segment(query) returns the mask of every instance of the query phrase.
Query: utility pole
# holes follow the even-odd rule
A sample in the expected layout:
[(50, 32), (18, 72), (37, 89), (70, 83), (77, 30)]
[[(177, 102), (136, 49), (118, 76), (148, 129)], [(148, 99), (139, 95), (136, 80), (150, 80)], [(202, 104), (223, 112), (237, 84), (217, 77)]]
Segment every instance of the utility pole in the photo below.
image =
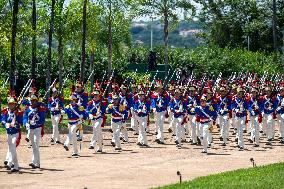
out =
[(273, 13), (273, 18), (272, 22), (273, 30), (273, 46), (275, 53), (277, 50), (277, 45), (276, 30), (276, 0), (273, 0), (273, 9), (272, 7)]

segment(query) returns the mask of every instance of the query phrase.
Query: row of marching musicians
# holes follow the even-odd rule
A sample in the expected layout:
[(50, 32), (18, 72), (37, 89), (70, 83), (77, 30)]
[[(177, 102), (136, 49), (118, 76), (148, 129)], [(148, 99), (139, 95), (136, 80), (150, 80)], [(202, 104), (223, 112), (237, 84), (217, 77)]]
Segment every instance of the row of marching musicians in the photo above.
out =
[[(255, 142), (255, 146), (259, 147), (259, 133), (263, 132), (268, 138), (267, 144), (271, 145), (275, 135), (275, 122), (277, 121), (280, 128), (280, 137), (284, 137), (284, 90), (283, 86), (279, 88), (277, 95), (272, 94), (272, 89), (268, 86), (260, 90), (257, 86), (251, 87), (249, 91), (245, 91), (243, 86), (234, 87), (221, 86), (216, 89), (214, 95), (210, 86), (201, 89), (194, 85), (190, 87), (181, 87), (175, 84), (169, 85), (167, 91), (160, 80), (155, 83), (155, 90), (151, 91), (149, 84), (131, 85), (131, 91), (128, 91), (128, 87), (123, 83), (120, 88), (117, 83), (113, 84), (111, 93), (105, 99), (99, 84), (95, 83), (95, 90), (90, 94), (91, 102), (84, 88), (83, 84), (78, 82), (73, 88), (70, 97), (70, 103), (64, 107), (64, 101), (55, 86), (52, 90), (52, 96), (48, 101), (47, 105), (40, 101), (35, 88), (30, 89), (29, 99), (19, 99), (11, 92), (8, 97), (8, 107), (2, 111), (1, 119), (2, 125), (7, 129), (8, 143), (8, 149), (5, 164), (12, 172), (17, 172), (19, 168), (16, 151), (16, 147), (19, 143), (21, 137), (20, 126), (22, 125), (28, 130), (26, 141), (31, 142), (33, 154), (30, 165), (32, 169), (40, 168), (39, 142), (44, 133), (45, 115), (48, 109), (51, 113), (53, 131), (51, 143), (61, 143), (58, 126), (63, 114), (67, 114), (69, 134), (63, 145), (67, 152), (72, 142), (72, 156), (78, 156), (77, 141), (81, 141), (83, 136), (82, 121), (90, 120), (93, 127), (93, 134), (90, 145), (91, 150), (97, 144), (97, 152), (102, 152), (103, 143), (102, 128), (106, 120), (106, 114), (111, 114), (111, 129), (113, 133), (112, 144), (116, 150), (121, 150), (121, 136), (125, 142), (129, 142), (126, 126), (126, 121), (131, 118), (131, 128), (138, 137), (138, 145), (142, 147), (148, 147), (147, 131), (149, 131), (149, 114), (153, 111), (155, 118), (156, 143), (164, 144), (164, 123), (166, 118), (170, 120), (169, 129), (173, 134), (177, 146), (179, 149), (186, 140), (187, 133), (191, 137), (190, 142), (194, 145), (203, 145), (203, 153), (206, 153), (212, 142), (212, 126), (217, 123), (220, 127), (220, 138), (223, 142), (223, 147), (227, 144), (229, 136), (229, 130), (231, 123), (236, 131), (236, 139), (240, 150), (244, 149), (244, 139), (243, 135), (245, 128), (249, 125), (250, 141)], [(20, 108), (21, 104), (27, 106), (23, 112)], [(249, 124), (245, 123), (249, 120)]]

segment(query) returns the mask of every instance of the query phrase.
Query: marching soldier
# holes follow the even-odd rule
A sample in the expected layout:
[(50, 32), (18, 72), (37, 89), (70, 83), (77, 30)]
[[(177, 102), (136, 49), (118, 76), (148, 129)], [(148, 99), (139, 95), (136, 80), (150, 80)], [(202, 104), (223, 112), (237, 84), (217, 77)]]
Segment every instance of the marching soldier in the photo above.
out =
[(280, 135), (279, 140), (280, 138), (280, 143), (284, 144), (284, 87), (283, 85), (280, 89), (280, 93), (278, 97), (279, 105), (278, 103), (278, 108), (276, 110), (278, 114), (278, 116), (280, 120), (278, 123), (279, 123), (279, 129)]
[(182, 93), (179, 88), (175, 90), (175, 95), (173, 99), (171, 99), (170, 106), (171, 106), (171, 110), (173, 113), (174, 118), (173, 119), (173, 127), (176, 127), (176, 133), (175, 142), (177, 146), (177, 148), (181, 149), (182, 132), (183, 132), (182, 129), (183, 129), (182, 124), (186, 111), (184, 107), (188, 106), (186, 105), (188, 104), (184, 104), (184, 102), (182, 98)]
[(255, 142), (254, 146), (257, 147), (259, 147), (259, 135), (260, 131), (259, 130), (260, 124), (262, 120), (263, 104), (263, 100), (261, 96), (260, 97), (258, 91), (256, 88), (252, 88), (251, 91), (251, 95), (249, 96), (247, 100), (249, 112), (250, 112), (250, 125), (251, 131), (250, 140), (249, 138), (250, 143), (254, 143), (255, 140)]
[(273, 94), (272, 96), (272, 91), (270, 87), (266, 87), (265, 89), (264, 104), (264, 109), (263, 122), (263, 126), (266, 131), (267, 138), (268, 140), (266, 144), (267, 145), (271, 145), (274, 137), (275, 131), (274, 129), (275, 125), (274, 114), (277, 108), (278, 103), (277, 99)]
[(243, 131), (245, 127), (245, 124), (246, 116), (248, 108), (247, 104), (245, 100), (244, 94), (245, 92), (243, 88), (241, 87), (240, 86), (237, 90), (237, 95), (235, 99), (234, 99), (232, 103), (232, 107), (235, 113), (235, 123), (237, 128), (238, 144), (239, 149), (241, 152), (244, 148), (244, 144)]
[(187, 110), (188, 121), (191, 132), (191, 143), (192, 145), (196, 145), (197, 143), (197, 137), (199, 132), (198, 131), (196, 121), (196, 115), (195, 108), (198, 104), (198, 98), (196, 94), (196, 88), (193, 86), (192, 85), (189, 89), (188, 101)]
[(118, 96), (119, 95), (114, 94), (113, 96), (112, 94), (112, 103), (108, 105), (108, 107), (106, 111), (107, 113), (111, 114), (112, 118), (112, 123), (113, 137), (112, 144), (115, 148), (115, 150), (121, 150), (120, 135), (121, 128), (123, 124), (124, 124), (128, 117), (128, 112), (123, 104), (120, 104), (120, 100)]
[[(76, 84), (75, 89), (75, 94), (77, 97), (78, 101), (78, 105), (84, 107), (85, 110), (87, 107), (87, 105), (89, 101), (88, 93), (86, 92), (85, 92), (83, 83), (78, 81)], [(83, 135), (83, 127), (81, 122), (78, 126), (77, 136), (77, 140), (80, 141), (82, 141)], [(72, 88), (72, 92), (74, 91)]]
[(5, 127), (7, 135), (8, 149), (7, 156), (8, 154), (7, 162), (5, 163), (7, 167), (7, 170), (11, 170), (11, 172), (18, 172), (19, 170), (19, 165), (17, 157), (16, 146), (18, 146), (21, 138), (21, 134), (20, 125), (22, 125), (23, 115), (23, 111), (20, 110), (17, 105), (17, 98), (13, 95), (9, 95), (7, 99), (8, 107), (2, 110), (2, 118), (1, 122), (4, 127)]
[(87, 109), (88, 113), (93, 115), (92, 123), (93, 127), (93, 136), (92, 136), (89, 149), (94, 149), (94, 145), (97, 144), (97, 148), (98, 147), (96, 152), (102, 152), (103, 139), (102, 134), (102, 128), (103, 119), (105, 115), (107, 106), (107, 101), (102, 98), (104, 97), (100, 97), (100, 90), (96, 88), (92, 94), (93, 98), (88, 104)]
[(202, 96), (200, 100), (200, 106), (195, 107), (195, 111), (199, 119), (200, 125), (200, 131), (203, 148), (202, 153), (207, 153), (207, 149), (209, 146), (208, 142), (209, 140), (209, 131), (211, 130), (212, 124), (211, 126), (212, 121), (215, 121), (217, 117), (217, 113), (215, 109), (207, 104), (207, 100), (205, 96)]
[(135, 114), (133, 106), (134, 106), (135, 102), (137, 102), (138, 98), (137, 91), (137, 86), (136, 84), (132, 84), (131, 86), (131, 90), (132, 90), (130, 93), (131, 101), (132, 103), (130, 111), (131, 109), (131, 130), (135, 131), (134, 132), (134, 135), (138, 135), (138, 126), (137, 115)]
[(141, 90), (138, 94), (138, 100), (135, 102), (134, 107), (134, 111), (137, 116), (139, 132), (138, 142), (137, 145), (142, 146), (148, 147), (148, 144), (146, 132), (147, 122), (147, 118), (150, 112), (150, 108), (151, 102), (145, 98), (145, 93)]
[(165, 119), (168, 103), (169, 105), (169, 98), (165, 92), (164, 94), (162, 82), (158, 81), (155, 87), (156, 91), (152, 94), (151, 99), (151, 106), (155, 115), (156, 121), (155, 125), (156, 127), (156, 132), (157, 134), (155, 142), (156, 142), (159, 144), (164, 144), (164, 132), (163, 127)]
[(52, 90), (52, 98), (51, 96), (48, 100), (48, 109), (50, 110), (51, 118), (53, 129), (52, 138), (51, 136), (51, 141), (52, 145), (54, 143), (60, 144), (59, 131), (59, 123), (61, 119), (61, 110), (63, 109), (64, 105), (64, 100), (63, 98), (59, 96), (58, 89), (57, 91), (56, 87), (53, 87)]
[(67, 114), (68, 118), (68, 127), (69, 133), (63, 147), (64, 147), (66, 151), (69, 151), (69, 145), (72, 140), (73, 148), (72, 156), (79, 156), (78, 153), (77, 141), (76, 136), (76, 132), (78, 128), (81, 125), (82, 121), (82, 120), (86, 120), (88, 118), (92, 119), (93, 117), (90, 113), (90, 116), (85, 110), (83, 106), (80, 106), (78, 102), (79, 100), (77, 97), (76, 93), (72, 93), (70, 96), (70, 104), (65, 107), (64, 110), (61, 111), (62, 114)]
[(220, 128), (221, 133), (220, 140), (224, 142), (223, 143), (221, 146), (226, 146), (228, 138), (229, 138), (229, 112), (231, 109), (231, 100), (228, 96), (228, 92), (226, 91), (225, 87), (220, 87), (220, 95), (218, 99), (218, 112), (219, 116)]
[[(133, 104), (131, 95), (128, 95), (127, 92), (127, 88), (125, 84), (122, 84), (120, 88), (119, 99), (120, 97), (120, 104), (121, 104), (125, 107), (126, 111), (130, 112), (131, 105)], [(123, 139), (123, 142), (127, 142), (127, 143), (129, 142), (127, 129), (126, 126), (126, 121), (122, 123), (121, 132), (121, 137), (119, 138)], [(127, 114), (130, 115), (130, 113)]]
[(28, 165), (32, 167), (32, 169), (40, 168), (40, 158), (39, 145), (40, 137), (42, 137), (44, 132), (45, 114), (46, 109), (44, 105), (43, 104), (39, 102), (39, 98), (36, 94), (32, 94), (30, 97), (31, 103), (24, 112), (23, 121), (23, 125), (27, 128), (25, 129), (30, 130), (30, 134), (32, 147), (33, 151), (32, 162)]

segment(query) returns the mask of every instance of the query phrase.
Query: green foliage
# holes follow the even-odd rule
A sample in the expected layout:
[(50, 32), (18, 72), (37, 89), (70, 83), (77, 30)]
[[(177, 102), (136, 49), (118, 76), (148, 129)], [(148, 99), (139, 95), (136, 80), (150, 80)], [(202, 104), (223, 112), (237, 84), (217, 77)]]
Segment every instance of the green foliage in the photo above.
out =
[(283, 188), (284, 182), (284, 163), (279, 163), (273, 164), (267, 166), (255, 167), (257, 168), (241, 169), (237, 170), (218, 174), (204, 177), (200, 177), (195, 179), (191, 181), (185, 182), (181, 184), (175, 184), (162, 187), (159, 187), (159, 189), (189, 189), (193, 188), (195, 189), (204, 188), (217, 189), (226, 188), (231, 189), (235, 188), (237, 189), (241, 188), (252, 189), (256, 188), (261, 189), (268, 189), (272, 188), (275, 189), (279, 189)]
[[(217, 76), (221, 71), (223, 74), (223, 76), (228, 77), (233, 72), (238, 72), (236, 73), (247, 71), (257, 73), (261, 75), (266, 71), (270, 74), (279, 73), (284, 73), (283, 66), (281, 62), (280, 54), (268, 54), (261, 52), (253, 52), (242, 49), (221, 48), (214, 46), (210, 47), (202, 46), (197, 48), (193, 49), (176, 48), (169, 51), (169, 64), (174, 68), (185, 68), (190, 65), (195, 65), (195, 74), (199, 77), (204, 73)], [(140, 47), (142, 48), (136, 48), (131, 50), (131, 54), (135, 52), (135, 60), (132, 60), (132, 63), (147, 63), (147, 60), (149, 49)], [(155, 47), (154, 49), (158, 54), (157, 64), (163, 64), (163, 60), (164, 52), (162, 47)]]
[(132, 82), (136, 83), (136, 84), (145, 82), (146, 81), (150, 80), (151, 75), (148, 73), (143, 73), (131, 72), (127, 72), (123, 74), (122, 73), (123, 78), (126, 78), (126, 82), (128, 83), (132, 81)]
[[(219, 46), (223, 48), (227, 46), (234, 48), (248, 48), (248, 35), (249, 37), (249, 49), (253, 51), (262, 51), (273, 52), (273, 48), (272, 11), (272, 1), (267, 1), (229, 0), (218, 1), (198, 0), (194, 1), (202, 5), (201, 11), (198, 17), (200, 21), (204, 23), (204, 28), (206, 29), (203, 36), (207, 42)], [(280, 52), (283, 45), (283, 34), (282, 32), (284, 28), (284, 1), (276, 1), (277, 5), (276, 20), (276, 28), (277, 48)]]

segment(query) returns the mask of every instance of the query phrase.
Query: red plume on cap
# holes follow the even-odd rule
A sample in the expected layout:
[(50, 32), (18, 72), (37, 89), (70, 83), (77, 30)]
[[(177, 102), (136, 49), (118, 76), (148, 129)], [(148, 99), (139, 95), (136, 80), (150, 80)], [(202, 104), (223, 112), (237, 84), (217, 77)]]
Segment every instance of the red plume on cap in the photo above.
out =
[(33, 78), (32, 80), (31, 87), (34, 88), (36, 88), (35, 80)]
[(72, 85), (71, 88), (71, 93), (72, 95), (75, 91), (75, 85)]
[(100, 84), (97, 79), (96, 82), (94, 84), (94, 89), (100, 89)]
[(16, 95), (15, 96), (15, 91), (11, 89), (9, 89), (8, 92), (8, 96), (11, 97), (15, 97)]
[(211, 88), (211, 81), (209, 79), (207, 82), (207, 87), (210, 88)]
[(242, 80), (239, 80), (238, 82), (239, 86), (242, 86)]

